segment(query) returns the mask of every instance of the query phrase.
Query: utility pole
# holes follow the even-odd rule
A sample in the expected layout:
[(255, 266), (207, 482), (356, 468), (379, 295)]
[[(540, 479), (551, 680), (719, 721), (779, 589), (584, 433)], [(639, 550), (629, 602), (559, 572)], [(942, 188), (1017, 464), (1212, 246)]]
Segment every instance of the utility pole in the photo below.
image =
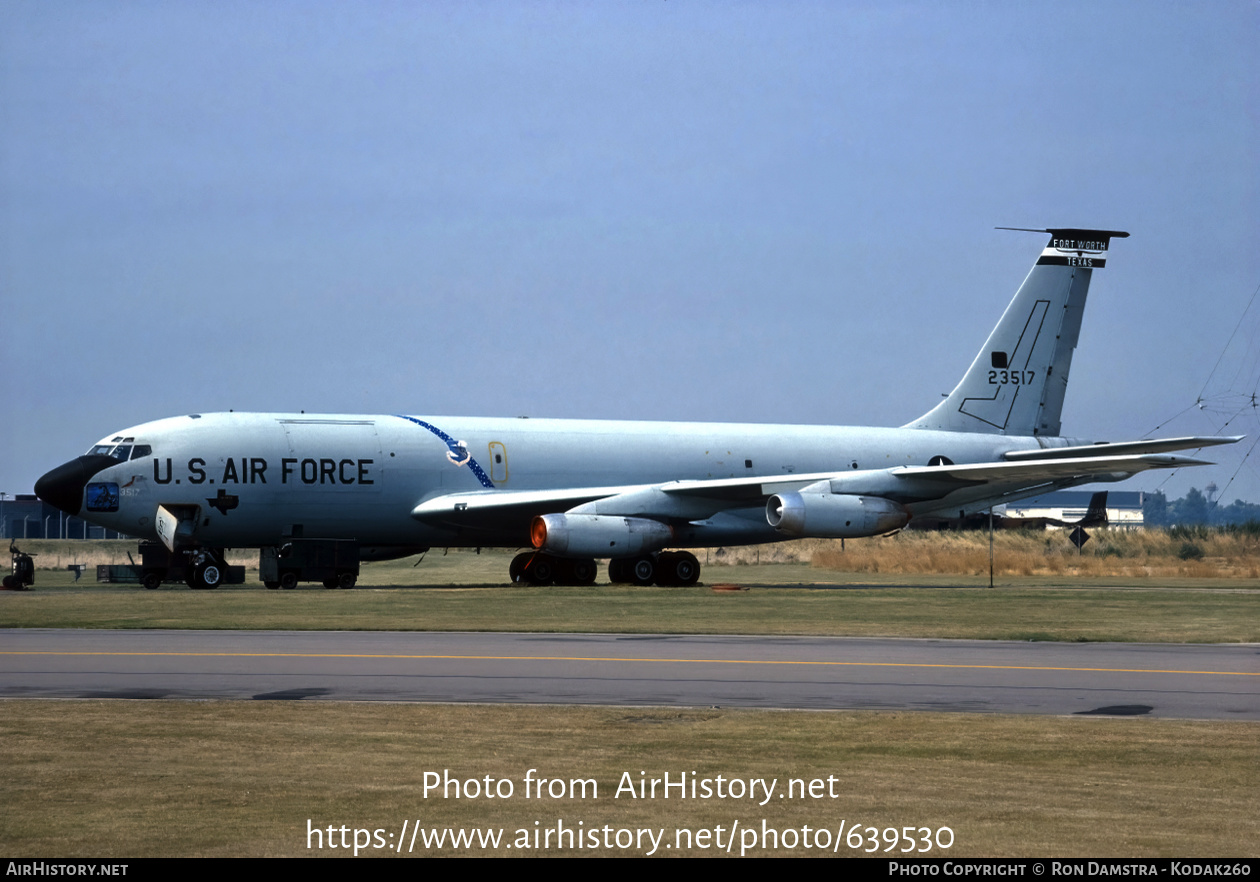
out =
[(993, 508), (990, 506), (989, 513), (989, 586), (991, 590), (994, 586), (994, 556), (993, 513)]

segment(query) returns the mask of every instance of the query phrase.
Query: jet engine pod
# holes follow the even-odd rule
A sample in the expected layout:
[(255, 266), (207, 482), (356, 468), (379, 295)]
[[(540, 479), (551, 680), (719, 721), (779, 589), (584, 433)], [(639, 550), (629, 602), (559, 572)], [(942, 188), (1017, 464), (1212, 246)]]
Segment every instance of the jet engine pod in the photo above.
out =
[(673, 529), (666, 524), (649, 519), (602, 515), (574, 514), (548, 514), (535, 517), (531, 525), (531, 539), (535, 548), (557, 555), (573, 557), (623, 557), (656, 550), (669, 544), (673, 539)]
[(823, 493), (784, 492), (769, 497), (766, 511), (768, 523), (779, 532), (797, 538), (854, 538), (879, 535), (901, 528), (909, 522), (910, 515), (901, 505), (881, 497)]

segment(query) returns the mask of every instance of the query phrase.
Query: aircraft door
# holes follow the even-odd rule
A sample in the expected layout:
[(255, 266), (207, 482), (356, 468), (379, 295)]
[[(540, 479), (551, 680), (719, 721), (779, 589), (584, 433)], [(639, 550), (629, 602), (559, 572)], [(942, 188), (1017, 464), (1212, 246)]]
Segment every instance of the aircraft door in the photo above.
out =
[(501, 485), (508, 481), (508, 466), (506, 448), (502, 442), (493, 441), (489, 443), (490, 475), (491, 481), (496, 485)]

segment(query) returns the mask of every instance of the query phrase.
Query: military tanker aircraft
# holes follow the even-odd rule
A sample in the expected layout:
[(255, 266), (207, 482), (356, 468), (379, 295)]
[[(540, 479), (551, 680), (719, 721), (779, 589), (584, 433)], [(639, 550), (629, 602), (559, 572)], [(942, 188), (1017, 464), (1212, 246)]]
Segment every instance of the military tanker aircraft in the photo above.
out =
[[(379, 415), (325, 415), (282, 413), (205, 413), (161, 419), (110, 433), (79, 457), (44, 474), (34, 488), (42, 500), (100, 526), (161, 543), (190, 558), (188, 582), (194, 587), (216, 587), (223, 578), (224, 548), (261, 548), (264, 561), (298, 541), (356, 546), (359, 560), (403, 557), (433, 547), (531, 548), (512, 560), (509, 577), (538, 584), (591, 584), (603, 558), (613, 583), (692, 585), (700, 578), (700, 562), (687, 548), (740, 545), (810, 537), (847, 538), (875, 536), (901, 530), (914, 518), (964, 517), (1002, 503), (1091, 482), (1121, 481), (1143, 470), (1211, 464), (1176, 452), (1237, 441), (1239, 437), (1189, 437), (1096, 443), (1060, 436), (1060, 416), (1092, 272), (1103, 267), (1112, 240), (1129, 236), (1119, 231), (1062, 228), (1027, 231), (1050, 234), (1049, 242), (956, 388), (922, 416), (900, 428)], [(327, 586), (354, 587), (358, 560), (323, 580)], [(298, 576), (274, 565), (268, 587), (294, 587)]]

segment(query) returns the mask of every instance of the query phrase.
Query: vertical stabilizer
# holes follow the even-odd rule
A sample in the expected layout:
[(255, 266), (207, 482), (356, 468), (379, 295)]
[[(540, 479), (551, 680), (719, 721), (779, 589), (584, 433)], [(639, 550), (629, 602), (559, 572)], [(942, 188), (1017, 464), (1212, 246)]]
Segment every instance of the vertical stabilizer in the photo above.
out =
[(1109, 525), (1109, 516), (1107, 511), (1108, 491), (1100, 491), (1093, 493), (1086, 513), (1076, 524), (1082, 527), (1104, 527)]
[(1127, 238), (1128, 232), (1075, 229), (1026, 230), (1047, 233), (1052, 237), (984, 345), (955, 390), (929, 412), (905, 427), (914, 428), (1015, 435), (1058, 436), (1073, 351), (1076, 345), (1092, 271), (1104, 266), (1111, 238)]

